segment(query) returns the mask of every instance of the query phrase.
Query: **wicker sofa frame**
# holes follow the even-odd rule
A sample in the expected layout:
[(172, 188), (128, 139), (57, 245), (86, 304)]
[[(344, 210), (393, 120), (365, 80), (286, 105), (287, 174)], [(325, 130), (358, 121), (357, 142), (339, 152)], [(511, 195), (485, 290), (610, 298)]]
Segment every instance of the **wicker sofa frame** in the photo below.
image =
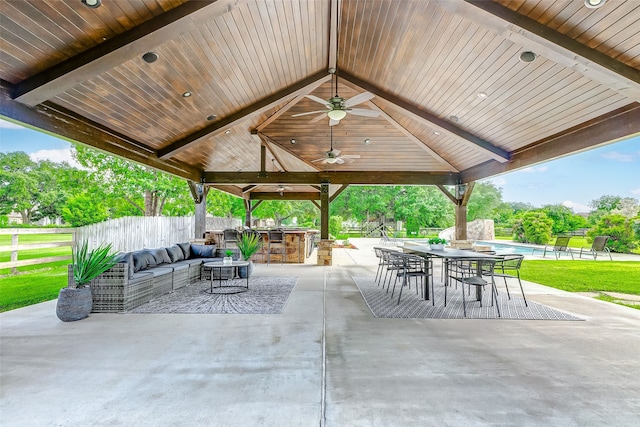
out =
[[(126, 262), (119, 262), (110, 269), (90, 282), (93, 300), (92, 313), (106, 313), (125, 312), (149, 301), (153, 298), (166, 294), (199, 281), (210, 279), (210, 269), (203, 269), (202, 266), (205, 262), (222, 261), (226, 249), (216, 249), (215, 257), (199, 258), (195, 257), (173, 263), (164, 263), (135, 273), (134, 277), (130, 277), (130, 265)], [(73, 265), (69, 264), (68, 273), (68, 283), (73, 286)], [(231, 278), (232, 269), (222, 269), (223, 279)], [(233, 258), (238, 260), (240, 256), (238, 249), (232, 249), (234, 253)], [(158, 268), (163, 270), (158, 274), (153, 274), (159, 272)], [(172, 271), (165, 274), (166, 270)]]

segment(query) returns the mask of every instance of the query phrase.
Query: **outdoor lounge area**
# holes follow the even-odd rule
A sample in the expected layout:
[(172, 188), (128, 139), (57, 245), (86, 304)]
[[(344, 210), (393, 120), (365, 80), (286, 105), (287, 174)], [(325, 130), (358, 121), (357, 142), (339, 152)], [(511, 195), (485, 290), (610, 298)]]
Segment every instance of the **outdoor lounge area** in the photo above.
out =
[(78, 322), (59, 322), (55, 316), (55, 300), (0, 314), (2, 394), (0, 408), (3, 425), (22, 426), (56, 425), (353, 426), (497, 425), (636, 425), (640, 401), (640, 386), (633, 376), (640, 367), (639, 311), (523, 281), (527, 300), (582, 319), (578, 321), (550, 320), (375, 318), (360, 294), (354, 277), (375, 277), (378, 262), (373, 251), (377, 239), (353, 239), (359, 250), (333, 249), (334, 266), (298, 265), (256, 265), (253, 277), (290, 277), (298, 279), (281, 314), (166, 314), (100, 313)]

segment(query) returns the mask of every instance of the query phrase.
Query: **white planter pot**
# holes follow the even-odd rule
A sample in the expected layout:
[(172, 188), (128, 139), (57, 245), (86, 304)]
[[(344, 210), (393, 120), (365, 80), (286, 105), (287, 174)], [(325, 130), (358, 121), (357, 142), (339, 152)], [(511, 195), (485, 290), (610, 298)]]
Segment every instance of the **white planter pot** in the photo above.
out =
[(233, 261), (232, 257), (224, 257), (223, 260), (223, 264), (226, 265), (231, 265)]
[(432, 250), (444, 250), (444, 244), (431, 244), (430, 246)]

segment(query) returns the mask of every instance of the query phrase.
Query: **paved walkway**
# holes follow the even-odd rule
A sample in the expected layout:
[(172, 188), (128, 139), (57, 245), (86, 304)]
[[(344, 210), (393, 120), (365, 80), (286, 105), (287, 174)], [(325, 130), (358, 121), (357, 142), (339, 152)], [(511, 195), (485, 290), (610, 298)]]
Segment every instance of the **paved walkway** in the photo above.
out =
[(582, 322), (497, 320), (374, 319), (350, 277), (375, 273), (376, 260), (371, 248), (377, 240), (353, 239), (359, 250), (337, 249), (332, 267), (277, 265), (258, 265), (254, 274), (275, 276), (294, 275), (300, 278), (282, 315), (95, 314), (80, 322), (62, 323), (55, 316), (55, 301), (0, 314), (0, 425), (5, 426), (397, 426), (637, 426), (640, 407), (640, 311), (525, 282), (527, 298), (582, 317)]

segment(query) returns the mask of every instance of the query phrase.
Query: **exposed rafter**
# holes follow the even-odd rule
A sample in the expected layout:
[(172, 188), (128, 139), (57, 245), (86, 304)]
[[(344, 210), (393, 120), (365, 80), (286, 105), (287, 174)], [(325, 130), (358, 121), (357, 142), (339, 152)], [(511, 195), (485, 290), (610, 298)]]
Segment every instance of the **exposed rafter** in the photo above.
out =
[(320, 80), (324, 81), (327, 77), (324, 71), (306, 78), (288, 87), (262, 99), (252, 105), (248, 106), (233, 114), (223, 118), (210, 125), (163, 149), (158, 151), (158, 157), (165, 159), (170, 158), (190, 146), (222, 133), (227, 129), (233, 126), (244, 119), (248, 116), (254, 114), (259, 114), (285, 101), (288, 97), (297, 96), (303, 93), (309, 93), (312, 89)]
[(340, 186), (334, 193), (330, 195), (329, 200), (331, 202), (337, 198), (342, 192), (348, 188), (348, 184), (343, 184), (345, 185)]
[(440, 0), (438, 4), (445, 9), (454, 12), (490, 29), (521, 45), (533, 49), (536, 53), (552, 60), (616, 91), (634, 101), (640, 101), (640, 71), (583, 44), (569, 37), (493, 1), (465, 0)]
[(338, 36), (338, 32), (337, 29), (339, 24), (338, 20), (340, 7), (341, 7), (341, 0), (331, 0), (330, 11), (330, 23), (329, 46), (328, 69), (336, 69), (337, 65)]
[(442, 119), (427, 112), (408, 102), (388, 93), (376, 86), (359, 78), (341, 71), (341, 78), (361, 88), (374, 94), (378, 97), (392, 104), (396, 108), (425, 124), (447, 134), (473, 148), (480, 150), (499, 162), (504, 162), (508, 161), (510, 156), (508, 152), (470, 133), (465, 131)]
[(0, 116), (26, 126), (34, 128), (71, 141), (75, 141), (98, 149), (192, 181), (199, 182), (201, 177), (201, 170), (178, 161), (162, 161), (157, 158), (153, 150), (141, 143), (78, 115), (59, 106), (48, 103), (38, 105), (34, 107), (29, 107), (10, 98), (8, 82), (1, 81), (0, 86)]
[(269, 192), (254, 192), (250, 193), (250, 200), (320, 200), (320, 192), (283, 192), (279, 193)]
[(634, 103), (625, 107), (558, 134), (537, 142), (514, 153), (509, 163), (500, 163), (492, 161), (473, 167), (461, 172), (461, 182), (469, 182), (533, 165), (539, 163), (615, 141), (621, 138), (640, 135), (640, 103)]
[(280, 164), (281, 162), (275, 154), (272, 145), (284, 151), (293, 156), (297, 159), (312, 167), (317, 170), (322, 170), (318, 166), (307, 160), (303, 158), (298, 154), (287, 148), (282, 144), (278, 143), (268, 136), (259, 132), (259, 135), (273, 156), (277, 159)]
[(459, 182), (459, 174), (446, 172), (393, 171), (389, 172), (381, 171), (373, 171), (365, 173), (352, 171), (306, 172), (287, 172), (265, 173), (257, 171), (253, 172), (204, 172), (204, 182), (212, 185), (231, 184), (241, 185), (254, 184), (321, 184), (325, 183), (338, 184), (371, 185), (434, 185), (438, 184), (453, 185)]
[(24, 80), (12, 88), (12, 97), (24, 104), (34, 106), (54, 97), (80, 83), (121, 65), (124, 58), (129, 59), (146, 52), (175, 38), (180, 34), (194, 30), (196, 23), (212, 19), (229, 11), (241, 3), (237, 0), (219, 0), (210, 2), (187, 2), (160, 15), (132, 29), (98, 45), (53, 67)]
[(458, 172), (458, 169), (457, 169), (435, 151), (428, 146), (425, 142), (418, 138), (399, 123), (374, 103), (368, 100), (368, 105), (373, 109), (379, 111), (381, 117), (385, 119), (397, 129), (404, 134), (407, 138), (413, 142), (419, 147), (425, 151), (439, 162), (447, 166), (448, 169), (453, 171)]

